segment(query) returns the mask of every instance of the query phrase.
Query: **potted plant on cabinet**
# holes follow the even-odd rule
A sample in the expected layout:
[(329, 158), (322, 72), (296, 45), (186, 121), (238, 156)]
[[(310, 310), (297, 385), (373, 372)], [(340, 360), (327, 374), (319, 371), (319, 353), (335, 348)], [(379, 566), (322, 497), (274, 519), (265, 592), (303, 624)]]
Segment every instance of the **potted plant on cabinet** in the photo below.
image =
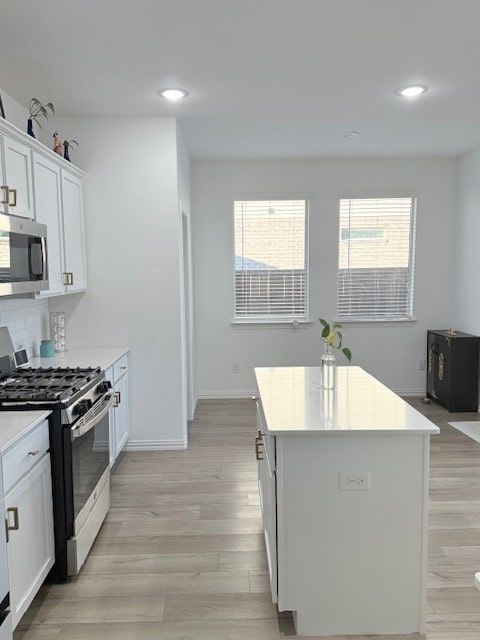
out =
[(73, 140), (66, 140), (63, 142), (64, 150), (64, 159), (68, 161), (70, 161), (69, 153), (69, 149), (75, 144), (78, 148), (78, 143), (76, 140), (72, 139)]
[(48, 112), (49, 110), (53, 116), (55, 112), (54, 104), (50, 102), (43, 105), (37, 98), (31, 98), (29, 105), (29, 113), (27, 133), (31, 136), (35, 138), (36, 137), (33, 129), (33, 125), (34, 121), (42, 130), (41, 122), (40, 124), (39, 117), (45, 117), (48, 121)]

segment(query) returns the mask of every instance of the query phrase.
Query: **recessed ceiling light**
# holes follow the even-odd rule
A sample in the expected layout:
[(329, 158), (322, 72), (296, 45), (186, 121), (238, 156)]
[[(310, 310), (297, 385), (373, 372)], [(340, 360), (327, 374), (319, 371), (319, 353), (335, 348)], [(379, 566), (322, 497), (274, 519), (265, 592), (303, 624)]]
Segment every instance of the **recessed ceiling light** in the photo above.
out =
[(359, 132), (355, 131), (345, 131), (347, 132), (343, 132), (340, 134), (342, 138), (349, 139), (353, 139), (359, 137)]
[(398, 88), (394, 91), (399, 95), (405, 97), (415, 97), (420, 95), (424, 93), (428, 90), (428, 87), (424, 85), (420, 85), (414, 84), (416, 85), (410, 85)]
[(175, 88), (167, 88), (158, 91), (158, 95), (168, 100), (175, 101), (179, 100), (188, 96), (188, 91), (183, 89)]

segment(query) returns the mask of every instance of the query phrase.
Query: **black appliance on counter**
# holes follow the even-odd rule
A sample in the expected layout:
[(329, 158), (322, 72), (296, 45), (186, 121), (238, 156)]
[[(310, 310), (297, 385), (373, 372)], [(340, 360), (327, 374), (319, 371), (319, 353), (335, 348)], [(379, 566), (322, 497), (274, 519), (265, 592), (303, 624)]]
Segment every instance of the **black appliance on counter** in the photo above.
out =
[(451, 412), (478, 412), (479, 365), (479, 344), (480, 338), (463, 332), (450, 332), (446, 330), (429, 330), (427, 334), (427, 397), (433, 399), (446, 408)]
[(110, 506), (109, 429), (109, 413), (113, 400), (110, 383), (105, 380), (105, 373), (99, 368), (15, 368), (12, 343), (7, 327), (0, 327), (0, 410), (29, 410), (48, 409), (52, 411), (49, 420), (49, 433), (52, 476), (55, 546), (55, 563), (49, 575), (51, 581), (64, 581), (70, 576), (78, 573), (92, 545)]

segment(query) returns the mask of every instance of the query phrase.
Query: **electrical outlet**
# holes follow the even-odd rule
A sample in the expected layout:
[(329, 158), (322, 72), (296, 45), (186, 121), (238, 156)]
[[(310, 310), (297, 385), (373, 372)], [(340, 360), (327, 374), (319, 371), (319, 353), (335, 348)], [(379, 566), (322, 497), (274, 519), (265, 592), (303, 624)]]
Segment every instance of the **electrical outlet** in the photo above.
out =
[(236, 374), (240, 373), (240, 363), (233, 363), (232, 366), (232, 371), (235, 375)]
[(340, 490), (349, 491), (349, 490), (360, 491), (369, 491), (371, 488), (371, 473), (368, 471), (353, 471), (351, 472), (339, 472), (339, 480)]
[(426, 365), (426, 361), (424, 360), (417, 360), (417, 371), (425, 371)]

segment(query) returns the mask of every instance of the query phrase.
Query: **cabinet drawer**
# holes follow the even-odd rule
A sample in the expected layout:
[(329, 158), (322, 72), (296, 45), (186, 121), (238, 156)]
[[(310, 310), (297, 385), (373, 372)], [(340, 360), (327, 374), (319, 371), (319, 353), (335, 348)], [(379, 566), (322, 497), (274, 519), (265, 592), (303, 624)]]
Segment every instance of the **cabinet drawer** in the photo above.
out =
[(49, 433), (48, 422), (46, 419), (24, 438), (5, 453), (2, 459), (3, 471), (4, 489), (5, 493), (26, 473), (34, 466), (49, 449)]
[(119, 380), (122, 376), (128, 372), (128, 356), (126, 353), (123, 357), (113, 364), (113, 381), (115, 382)]

